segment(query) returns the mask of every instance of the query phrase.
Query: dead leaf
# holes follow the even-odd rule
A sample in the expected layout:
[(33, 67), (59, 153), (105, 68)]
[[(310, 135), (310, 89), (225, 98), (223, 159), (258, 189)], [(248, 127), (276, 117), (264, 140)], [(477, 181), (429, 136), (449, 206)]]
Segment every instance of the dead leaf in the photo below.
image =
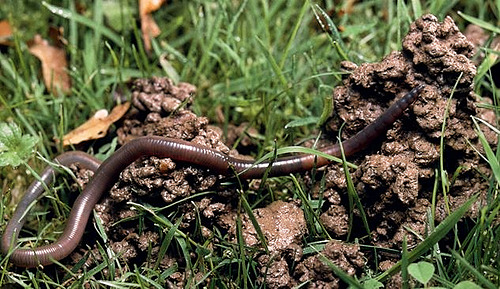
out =
[(36, 35), (33, 40), (33, 44), (29, 48), (30, 53), (37, 57), (41, 61), (42, 67), (42, 73), (44, 80), (44, 82), (49, 91), (55, 95), (57, 95), (61, 92), (68, 95), (71, 91), (71, 85), (70, 78), (67, 72), (67, 66), (68, 66), (66, 58), (65, 51), (62, 49), (49, 45), (46, 40), (42, 39), (40, 35)]
[(156, 37), (162, 32), (152, 17), (151, 13), (159, 9), (166, 0), (139, 0), (139, 9), (141, 21), (141, 29), (143, 37), (144, 45), (145, 50), (149, 53), (151, 50), (151, 38)]
[(12, 29), (8, 21), (6, 20), (2, 20), (4, 21), (0, 21), (0, 45), (11, 45), (11, 42), (9, 41), (12, 36)]
[(94, 116), (78, 127), (67, 134), (63, 138), (63, 147), (71, 144), (75, 145), (84, 141), (102, 138), (106, 135), (109, 126), (121, 118), (128, 110), (130, 106), (129, 101), (120, 105), (115, 106), (112, 110), (110, 114), (105, 109), (97, 111)]
[(64, 38), (64, 27), (60, 26), (56, 26), (50, 25), (48, 31), (48, 35), (50, 40), (53, 45), (54, 46), (60, 48), (67, 46), (69, 44), (68, 40)]

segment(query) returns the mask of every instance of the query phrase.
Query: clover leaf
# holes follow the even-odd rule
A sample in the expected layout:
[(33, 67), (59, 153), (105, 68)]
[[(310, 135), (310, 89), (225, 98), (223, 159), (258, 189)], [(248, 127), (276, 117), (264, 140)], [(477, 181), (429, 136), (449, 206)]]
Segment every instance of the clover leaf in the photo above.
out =
[(33, 136), (27, 135), (23, 135), (21, 130), (17, 124), (13, 123), (0, 122), (0, 166), (8, 166), (8, 165), (16, 167), (25, 162), (30, 156), (39, 138)]
[(428, 262), (422, 261), (417, 263), (413, 263), (408, 266), (408, 273), (416, 279), (421, 283), (425, 285), (426, 284), (430, 281), (434, 273), (435, 269), (434, 265)]

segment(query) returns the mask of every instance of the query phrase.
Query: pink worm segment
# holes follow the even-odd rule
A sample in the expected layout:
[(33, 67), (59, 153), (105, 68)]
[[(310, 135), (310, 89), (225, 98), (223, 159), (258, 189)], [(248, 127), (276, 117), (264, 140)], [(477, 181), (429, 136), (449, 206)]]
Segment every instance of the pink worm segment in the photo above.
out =
[[(33, 267), (52, 264), (54, 260), (59, 260), (65, 258), (76, 248), (80, 241), (93, 208), (105, 192), (109, 190), (117, 180), (122, 170), (139, 158), (147, 156), (155, 156), (205, 167), (217, 173), (228, 176), (234, 175), (234, 171), (240, 173), (239, 177), (245, 179), (252, 179), (261, 178), (269, 168), (269, 176), (277, 176), (306, 171), (329, 164), (330, 160), (310, 154), (306, 154), (279, 158), (272, 162), (263, 162), (255, 165), (253, 161), (244, 160), (231, 157), (214, 150), (181, 140), (155, 136), (148, 136), (135, 139), (126, 144), (119, 149), (110, 157), (102, 163), (90, 155), (77, 151), (64, 153), (55, 158), (55, 162), (65, 166), (76, 163), (96, 173), (76, 200), (71, 211), (64, 230), (60, 237), (54, 243), (34, 248), (16, 248), (19, 233), (24, 224), (28, 207), (44, 192), (44, 187), (40, 181), (34, 181), (29, 188), (18, 205), (14, 214), (8, 223), (4, 232), (1, 243), (1, 250), (5, 255), (9, 255), (10, 262), (21, 267)], [(420, 85), (390, 106), (379, 118), (352, 137), (342, 143), (345, 155), (350, 156), (362, 150), (390, 127), (402, 114), (409, 105), (414, 102), (424, 86)], [(41, 181), (48, 186), (57, 174), (52, 167), (47, 167), (41, 174)], [(341, 156), (340, 144), (336, 144), (320, 150), (325, 153), (337, 157)]]

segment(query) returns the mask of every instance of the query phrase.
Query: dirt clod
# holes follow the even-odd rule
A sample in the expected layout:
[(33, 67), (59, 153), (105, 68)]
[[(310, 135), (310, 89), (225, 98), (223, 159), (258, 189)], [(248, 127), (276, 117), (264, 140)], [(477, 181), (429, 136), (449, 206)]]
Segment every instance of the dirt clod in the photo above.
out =
[[(301, 209), (294, 204), (281, 201), (277, 201), (264, 208), (254, 210), (255, 217), (266, 239), (269, 251), (273, 253), (288, 249), (292, 246), (300, 244), (303, 236), (307, 231), (304, 215)], [(256, 231), (248, 217), (243, 218), (243, 234), (246, 244), (250, 246), (255, 246), (260, 242)]]
[[(475, 105), (477, 100), (473, 92), (473, 81), (476, 71), (474, 64), (470, 59), (474, 52), (474, 47), (458, 29), (451, 18), (447, 17), (440, 23), (434, 15), (425, 15), (410, 25), (410, 30), (403, 41), (402, 51), (394, 51), (378, 63), (362, 64), (357, 67), (350, 65), (351, 73), (344, 81), (344, 86), (335, 88), (334, 95), (336, 114), (326, 127), (336, 132), (344, 122), (343, 137), (348, 138), (378, 117), (392, 102), (420, 84), (425, 84), (425, 88), (406, 114), (388, 131), (379, 144), (375, 143), (355, 160), (359, 168), (351, 174), (368, 216), (373, 238), (378, 246), (400, 249), (403, 236), (408, 235), (409, 247), (420, 241), (411, 232), (426, 234), (426, 213), (430, 208), (429, 198), (432, 194), (435, 169), (439, 167), (441, 130), (445, 118), (444, 145), (445, 170), (451, 175), (457, 170), (459, 178), (467, 181), (456, 181), (450, 189), (449, 205), (453, 208), (460, 206), (475, 192), (485, 192), (487, 185), (473, 168), (480, 168), (483, 173), (488, 174), (488, 170), (481, 162), (470, 143), (480, 148), (470, 115), (485, 116)], [(327, 178), (327, 187), (335, 191), (342, 191), (345, 187), (342, 174), (335, 173), (335, 177)], [(447, 215), (444, 201), (440, 194), (436, 219), (443, 220)], [(496, 143), (494, 136), (485, 128), (485, 133), (490, 143)], [(330, 204), (325, 211), (338, 210), (339, 202)], [(343, 196), (341, 205), (346, 202)], [(332, 173), (339, 170), (332, 168)]]
[(359, 246), (347, 244), (336, 240), (332, 240), (325, 245), (322, 255), (316, 255), (308, 257), (296, 266), (294, 277), (300, 282), (304, 282), (310, 280), (315, 280), (307, 288), (339, 288), (339, 280), (332, 271), (328, 265), (328, 262), (331, 262), (349, 275), (353, 275), (364, 266), (365, 262), (363, 253), (359, 251)]

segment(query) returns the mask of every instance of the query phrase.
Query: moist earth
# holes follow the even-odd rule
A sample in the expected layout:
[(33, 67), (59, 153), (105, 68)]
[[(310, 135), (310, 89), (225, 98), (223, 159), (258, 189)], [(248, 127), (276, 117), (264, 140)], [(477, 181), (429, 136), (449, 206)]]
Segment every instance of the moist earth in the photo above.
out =
[[(319, 220), (332, 240), (317, 247), (321, 254), (310, 250), (304, 254), (303, 240), (314, 241), (309, 234), (303, 203), (290, 197), (272, 202), (262, 202), (262, 206), (252, 211), (253, 219), (259, 223), (262, 234), (257, 232), (248, 213), (239, 209), (239, 186), (222, 184), (223, 178), (206, 169), (155, 157), (139, 160), (123, 171), (118, 182), (96, 208), (113, 249), (124, 264), (145, 264), (165, 269), (178, 266), (179, 270), (168, 278), (169, 287), (182, 287), (188, 274), (183, 270), (185, 256), (176, 256), (168, 249), (165, 255), (160, 251), (163, 235), (139, 208), (150, 202), (164, 209), (160, 212), (185, 232), (196, 232), (189, 235), (200, 243), (211, 241), (210, 249), (222, 244), (237, 243), (237, 218), (241, 219), (242, 237), (258, 265), (257, 281), (269, 288), (286, 288), (307, 282), (306, 288), (337, 288), (343, 285), (327, 264), (331, 262), (351, 276), (362, 278), (368, 264), (376, 257), (381, 265), (371, 270), (386, 270), (398, 260), (398, 255), (386, 252), (400, 252), (405, 235), (410, 249), (428, 232), (428, 213), (431, 209), (431, 199), (441, 155), (444, 155), (444, 168), (452, 178), (446, 200), (439, 194), (434, 217), (437, 223), (475, 194), (484, 194), (468, 214), (475, 217), (487, 191), (489, 169), (480, 159), (476, 151), (481, 149), (471, 115), (495, 124), (494, 115), (490, 110), (477, 108), (476, 103), (489, 101), (477, 97), (473, 91), (473, 80), (477, 70), (471, 58), (476, 50), (448, 16), (440, 23), (434, 15), (424, 15), (413, 23), (402, 43), (402, 50), (392, 52), (380, 62), (360, 65), (350, 62), (341, 63), (349, 73), (333, 93), (335, 111), (325, 127), (325, 135), (335, 136), (342, 126), (342, 138), (347, 139), (372, 122), (393, 102), (420, 84), (426, 85), (416, 101), (383, 137), (349, 160), (358, 166), (349, 172), (367, 217), (368, 229), (362, 223), (359, 208), (349, 208), (345, 173), (341, 165), (335, 164), (322, 168), (314, 174), (305, 173), (301, 177), (305, 190), (315, 199), (323, 200)], [(132, 86), (132, 108), (117, 133), (121, 144), (143, 135), (157, 135), (186, 140), (241, 158), (247, 158), (226, 146), (221, 129), (210, 125), (207, 118), (195, 115), (190, 109), (196, 89), (189, 83), (175, 84), (167, 78), (137, 79)], [(373, 250), (361, 250), (359, 245), (349, 242), (359, 237), (359, 243), (382, 248), (375, 257)], [(72, 256), (75, 263), (80, 261), (88, 245), (84, 242)], [(91, 267), (94, 259), (103, 259), (95, 245), (86, 264)], [(496, 143), (495, 135), (485, 127), (481, 126), (489, 143)], [(249, 192), (259, 188), (259, 181), (242, 183)], [(399, 276), (395, 276), (387, 285), (396, 289), (401, 285)], [(215, 238), (217, 232), (223, 232), (227, 240)], [(78, 175), (87, 180), (89, 172), (79, 171)], [(236, 126), (232, 136), (229, 142), (238, 134)], [(332, 144), (333, 138), (322, 141)], [(193, 252), (192, 259), (200, 257)], [(443, 134), (443, 119), (446, 126)], [(366, 238), (367, 229), (371, 234)]]

